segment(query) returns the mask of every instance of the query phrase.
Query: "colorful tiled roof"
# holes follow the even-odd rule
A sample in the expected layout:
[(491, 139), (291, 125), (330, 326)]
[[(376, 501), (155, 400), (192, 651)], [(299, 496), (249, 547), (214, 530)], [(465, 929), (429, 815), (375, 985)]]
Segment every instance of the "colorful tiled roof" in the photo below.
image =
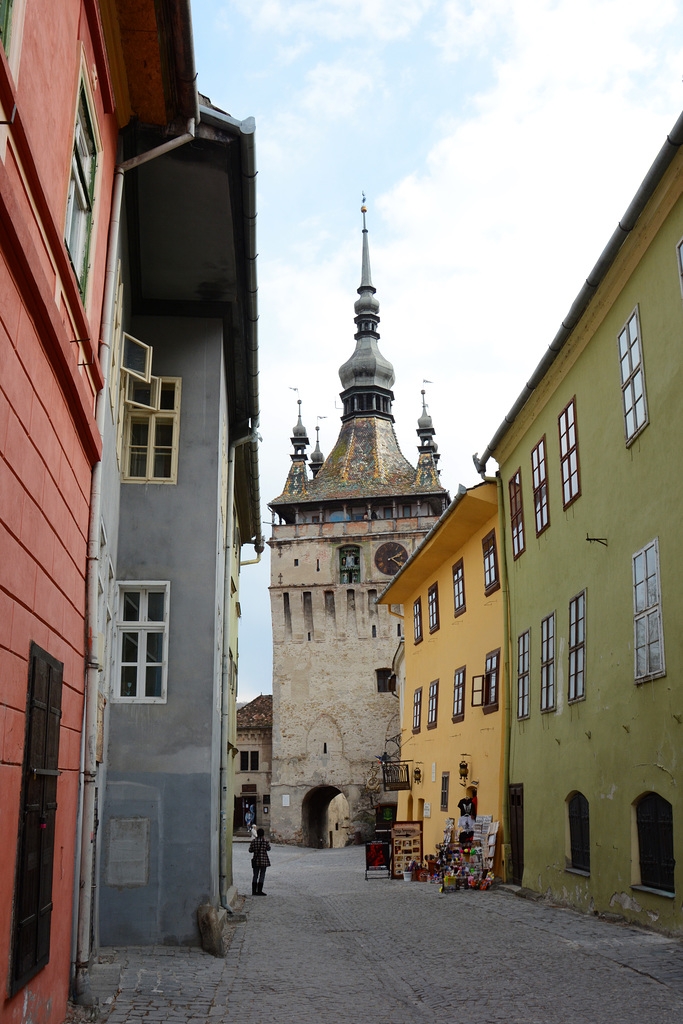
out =
[[(355, 417), (343, 423), (335, 446), (326, 459), (315, 479), (302, 480), (303, 464), (293, 464), (283, 493), (271, 502), (272, 506), (294, 502), (350, 498), (413, 495), (436, 492), (443, 493), (444, 489), (439, 482), (433, 462), (421, 457), (418, 471), (406, 460), (400, 451), (392, 422), (385, 418), (370, 415), (363, 417)], [(431, 462), (432, 470), (427, 471), (426, 460)]]

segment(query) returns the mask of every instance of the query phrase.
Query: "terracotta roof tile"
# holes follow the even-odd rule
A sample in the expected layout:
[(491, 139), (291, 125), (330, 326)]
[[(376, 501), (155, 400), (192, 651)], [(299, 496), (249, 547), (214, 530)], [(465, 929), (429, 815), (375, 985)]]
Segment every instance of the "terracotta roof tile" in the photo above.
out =
[(258, 728), (272, 728), (272, 694), (261, 695), (237, 710), (236, 717), (237, 729)]

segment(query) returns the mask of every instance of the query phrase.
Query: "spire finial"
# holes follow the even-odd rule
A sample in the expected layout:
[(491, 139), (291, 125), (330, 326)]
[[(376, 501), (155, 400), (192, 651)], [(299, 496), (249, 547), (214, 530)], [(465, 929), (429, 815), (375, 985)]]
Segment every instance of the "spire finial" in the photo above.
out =
[(362, 262), (361, 283), (357, 293), (362, 295), (363, 289), (369, 289), (372, 295), (376, 291), (372, 284), (369, 253), (368, 236), (368, 231), (366, 223), (366, 217), (367, 209), (365, 193), (362, 193), (363, 199), (361, 210), (363, 221), (362, 233), (363, 237), (362, 242)]

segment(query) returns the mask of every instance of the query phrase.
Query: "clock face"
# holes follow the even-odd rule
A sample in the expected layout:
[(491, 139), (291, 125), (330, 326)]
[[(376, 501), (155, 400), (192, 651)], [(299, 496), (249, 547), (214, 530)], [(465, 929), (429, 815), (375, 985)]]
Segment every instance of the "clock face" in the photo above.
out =
[(383, 544), (378, 548), (375, 554), (375, 563), (378, 569), (383, 573), (387, 575), (395, 575), (408, 559), (408, 551), (398, 542), (391, 541)]

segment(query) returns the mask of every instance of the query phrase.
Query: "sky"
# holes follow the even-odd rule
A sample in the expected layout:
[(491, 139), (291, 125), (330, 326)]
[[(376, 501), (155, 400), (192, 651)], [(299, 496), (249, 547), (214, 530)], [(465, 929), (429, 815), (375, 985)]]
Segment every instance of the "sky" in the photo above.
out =
[[(683, 5), (673, 0), (371, 0), (191, 0), (199, 91), (236, 118), (256, 118), (262, 510), (264, 538), (271, 536), (268, 502), (282, 492), (288, 470), (298, 397), (312, 445), (318, 425), (323, 454), (330, 452), (340, 428), (339, 367), (355, 350), (353, 312), (361, 270), (362, 195), (366, 195), (372, 277), (380, 304), (380, 350), (395, 366), (395, 427), (402, 453), (415, 465), (422, 388), (436, 429), (442, 484), (451, 492), (479, 481), (471, 455), (483, 451), (541, 358), (683, 109)], [(272, 691), (268, 547), (260, 564), (243, 567), (240, 580), (239, 701)]]

